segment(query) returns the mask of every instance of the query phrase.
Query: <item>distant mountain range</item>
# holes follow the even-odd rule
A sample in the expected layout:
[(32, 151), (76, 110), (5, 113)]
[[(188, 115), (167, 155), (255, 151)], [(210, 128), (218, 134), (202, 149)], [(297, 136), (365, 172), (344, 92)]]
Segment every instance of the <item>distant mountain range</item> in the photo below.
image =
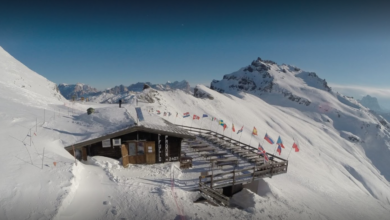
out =
[(166, 91), (179, 89), (189, 93), (193, 91), (189, 83), (185, 80), (181, 81), (168, 82), (164, 84), (153, 84), (149, 82), (140, 82), (127, 86), (121, 85), (110, 88), (102, 91), (98, 91), (97, 89), (85, 84), (80, 83), (74, 84), (65, 84), (63, 83), (58, 85), (58, 88), (61, 94), (67, 99), (72, 99), (73, 95), (75, 98), (86, 97), (91, 97), (93, 100), (93, 97), (102, 95), (103, 94), (107, 94), (118, 95), (130, 92), (139, 92), (143, 90), (145, 84), (154, 89), (161, 91)]
[(359, 100), (358, 100), (362, 105), (370, 109), (379, 113), (382, 113), (383, 111), (378, 102), (377, 98), (373, 97), (372, 97), (369, 95), (368, 95)]

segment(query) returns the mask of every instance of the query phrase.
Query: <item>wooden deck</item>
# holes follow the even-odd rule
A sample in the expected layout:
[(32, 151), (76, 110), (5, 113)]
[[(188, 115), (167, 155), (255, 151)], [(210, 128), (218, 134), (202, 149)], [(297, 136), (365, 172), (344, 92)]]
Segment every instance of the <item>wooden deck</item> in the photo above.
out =
[[(258, 153), (257, 149), (251, 146), (209, 130), (197, 128), (193, 128), (189, 131), (198, 135), (197, 141), (183, 141), (188, 145), (185, 149), (189, 149), (193, 152), (197, 152), (199, 156), (210, 163), (210, 168), (214, 171), (213, 174), (199, 176), (199, 189), (203, 197), (212, 203), (225, 206), (228, 202), (222, 194), (214, 189), (221, 189), (225, 187), (233, 187), (239, 184), (246, 184), (253, 181), (286, 173), (288, 169), (288, 161), (272, 154), (267, 153), (269, 161), (265, 162), (264, 156)], [(224, 171), (226, 166), (232, 171)], [(182, 127), (189, 130), (189, 127), (183, 126)]]

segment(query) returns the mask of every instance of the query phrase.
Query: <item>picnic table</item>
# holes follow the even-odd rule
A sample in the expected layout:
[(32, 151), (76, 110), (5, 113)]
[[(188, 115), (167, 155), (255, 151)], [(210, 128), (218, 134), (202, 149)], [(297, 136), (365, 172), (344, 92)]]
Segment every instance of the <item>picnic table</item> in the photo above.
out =
[(180, 161), (180, 169), (187, 169), (192, 167), (192, 159), (194, 158), (187, 156), (181, 156)]
[(200, 147), (205, 146), (209, 146), (209, 144), (201, 143), (197, 144), (193, 144), (189, 146), (192, 148), (193, 147)]

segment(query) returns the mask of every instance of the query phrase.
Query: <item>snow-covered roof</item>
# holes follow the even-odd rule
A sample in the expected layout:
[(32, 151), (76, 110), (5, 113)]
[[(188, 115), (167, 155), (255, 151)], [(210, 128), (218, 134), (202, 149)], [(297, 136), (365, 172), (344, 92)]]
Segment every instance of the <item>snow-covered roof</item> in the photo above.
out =
[(68, 150), (72, 149), (72, 146), (76, 147), (74, 148), (79, 148), (88, 145), (100, 142), (106, 139), (114, 138), (120, 136), (138, 131), (142, 131), (151, 133), (155, 133), (165, 135), (182, 138), (189, 138), (191, 139), (196, 137), (192, 134), (191, 134), (185, 130), (174, 125), (168, 125), (168, 124), (165, 126), (153, 124), (147, 124), (145, 125), (134, 125), (122, 130), (118, 131), (95, 138), (84, 141), (65, 147)]

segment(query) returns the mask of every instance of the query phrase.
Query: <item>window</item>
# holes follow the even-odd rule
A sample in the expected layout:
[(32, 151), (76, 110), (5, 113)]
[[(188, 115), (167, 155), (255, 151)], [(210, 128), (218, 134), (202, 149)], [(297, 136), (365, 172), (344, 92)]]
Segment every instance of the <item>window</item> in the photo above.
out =
[(138, 147), (137, 155), (144, 155), (144, 143), (142, 142), (138, 142), (138, 146), (137, 149)]

